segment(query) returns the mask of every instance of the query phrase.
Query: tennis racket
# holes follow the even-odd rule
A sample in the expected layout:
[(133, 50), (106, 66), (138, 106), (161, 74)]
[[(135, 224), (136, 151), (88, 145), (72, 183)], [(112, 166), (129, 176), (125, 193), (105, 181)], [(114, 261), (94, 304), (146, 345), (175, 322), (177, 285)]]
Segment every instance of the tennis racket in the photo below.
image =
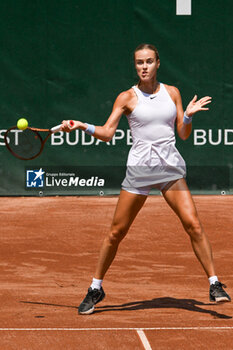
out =
[[(28, 127), (24, 130), (20, 130), (15, 126), (8, 129), (4, 135), (4, 139), (6, 147), (10, 151), (12, 155), (19, 159), (24, 160), (30, 160), (34, 159), (39, 156), (42, 152), (44, 148), (46, 142), (52, 134), (61, 131), (62, 123), (50, 129), (41, 129), (32, 127)], [(69, 126), (71, 129), (74, 125), (74, 123), (71, 119), (69, 122)], [(43, 139), (40, 133), (41, 133), (48, 133)]]

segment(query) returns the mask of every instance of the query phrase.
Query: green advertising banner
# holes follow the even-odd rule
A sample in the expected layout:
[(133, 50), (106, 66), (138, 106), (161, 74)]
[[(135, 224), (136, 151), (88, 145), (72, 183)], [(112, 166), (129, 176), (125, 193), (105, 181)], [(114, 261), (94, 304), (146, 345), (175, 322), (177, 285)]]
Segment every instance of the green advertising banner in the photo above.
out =
[(97, 125), (103, 125), (111, 112), (113, 104), (118, 94), (137, 83), (133, 60), (133, 52), (136, 46), (144, 42), (154, 44), (159, 50), (161, 62), (158, 78), (161, 82), (178, 87), (182, 96), (184, 108), (196, 93), (200, 97), (208, 95), (213, 99), (209, 111), (201, 112), (194, 116), (192, 133), (189, 139), (185, 141), (177, 139), (177, 147), (187, 163), (187, 181), (190, 188), (194, 193), (233, 194), (233, 129), (232, 106), (233, 84), (232, 47), (232, 18), (233, 4), (231, 0), (205, 2), (198, 0), (181, 1), (177, 0), (94, 0), (90, 1), (74, 0), (23, 0), (16, 2), (12, 0), (2, 0), (0, 4), (0, 75), (0, 195), (98, 195), (119, 193), (125, 170), (128, 152), (132, 144), (132, 140), (126, 116), (122, 116), (115, 135), (111, 141), (106, 143), (79, 131), (68, 134), (61, 132), (52, 135), (39, 158), (29, 161), (24, 161), (14, 158), (5, 147), (4, 140), (4, 132), (10, 127), (15, 125), (20, 117), (26, 118), (31, 126), (42, 128), (50, 128), (66, 119), (79, 120)]

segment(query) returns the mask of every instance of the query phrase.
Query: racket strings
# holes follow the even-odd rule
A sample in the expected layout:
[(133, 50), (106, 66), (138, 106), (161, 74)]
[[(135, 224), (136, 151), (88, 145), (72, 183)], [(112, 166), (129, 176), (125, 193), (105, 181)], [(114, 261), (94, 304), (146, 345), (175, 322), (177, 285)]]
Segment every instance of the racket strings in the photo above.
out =
[(6, 133), (5, 138), (6, 144), (8, 148), (11, 152), (12, 154), (21, 159), (31, 159), (33, 158), (40, 153), (42, 146), (42, 140), (40, 136), (35, 130), (28, 129), (22, 130), (24, 131), (20, 130), (16, 129), (11, 129)]

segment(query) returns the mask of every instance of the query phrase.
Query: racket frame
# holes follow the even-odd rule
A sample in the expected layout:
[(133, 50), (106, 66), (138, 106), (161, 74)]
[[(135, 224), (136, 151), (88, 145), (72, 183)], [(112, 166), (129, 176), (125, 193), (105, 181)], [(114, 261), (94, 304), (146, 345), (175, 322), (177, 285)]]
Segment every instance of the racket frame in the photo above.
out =
[[(60, 131), (62, 126), (62, 124), (60, 124), (50, 129), (43, 129), (32, 127), (28, 127), (26, 128), (34, 132), (35, 134), (39, 139), (41, 143), (41, 147), (38, 153), (35, 155), (29, 158), (26, 158), (19, 155), (12, 150), (7, 140), (7, 136), (9, 132), (14, 129), (15, 131), (15, 129), (19, 130), (16, 125), (10, 128), (5, 132), (4, 137), (4, 141), (7, 148), (10, 152), (12, 154), (17, 158), (23, 160), (30, 160), (34, 159), (39, 156), (42, 152), (44, 148), (44, 146), (46, 142), (51, 135), (52, 134)], [(48, 132), (48, 135), (43, 139), (39, 133), (40, 132)], [(68, 123), (68, 124), (71, 129), (74, 125), (74, 121), (72, 120), (71, 119)]]

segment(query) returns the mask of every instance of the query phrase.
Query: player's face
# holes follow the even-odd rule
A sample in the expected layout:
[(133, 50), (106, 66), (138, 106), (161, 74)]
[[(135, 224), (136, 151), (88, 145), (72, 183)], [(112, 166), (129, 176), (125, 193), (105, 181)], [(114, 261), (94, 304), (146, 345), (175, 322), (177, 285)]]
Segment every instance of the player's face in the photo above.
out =
[(141, 81), (147, 82), (156, 77), (157, 69), (159, 68), (160, 62), (159, 60), (156, 60), (155, 52), (153, 50), (147, 49), (143, 49), (138, 51), (135, 53), (135, 67), (138, 75)]

